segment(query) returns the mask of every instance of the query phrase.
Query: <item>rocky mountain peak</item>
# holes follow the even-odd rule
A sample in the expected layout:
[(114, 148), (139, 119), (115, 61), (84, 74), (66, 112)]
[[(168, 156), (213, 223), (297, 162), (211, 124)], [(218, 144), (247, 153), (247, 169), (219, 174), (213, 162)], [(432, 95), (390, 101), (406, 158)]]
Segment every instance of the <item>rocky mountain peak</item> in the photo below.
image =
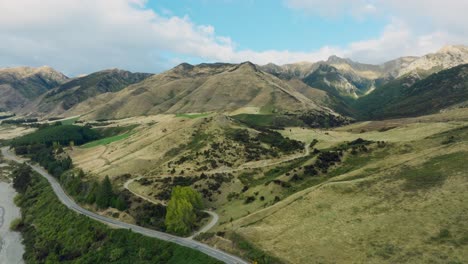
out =
[(335, 55), (333, 55), (328, 58), (327, 63), (333, 64), (337, 63), (335, 64), (342, 63), (352, 63), (352, 61), (350, 59), (344, 58), (339, 57)]
[(463, 45), (447, 45), (441, 48), (441, 49), (436, 52), (438, 53), (468, 53), (468, 47)]

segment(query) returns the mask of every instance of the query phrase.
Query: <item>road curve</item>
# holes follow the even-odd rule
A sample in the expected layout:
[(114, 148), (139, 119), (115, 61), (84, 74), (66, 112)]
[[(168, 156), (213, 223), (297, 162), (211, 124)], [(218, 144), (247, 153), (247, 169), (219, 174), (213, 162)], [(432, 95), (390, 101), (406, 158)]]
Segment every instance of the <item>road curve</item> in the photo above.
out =
[(5, 159), (11, 160), (20, 163), (26, 163), (35, 171), (48, 180), (53, 189), (53, 190), (61, 202), (70, 209), (78, 213), (116, 228), (129, 229), (137, 233), (147, 236), (174, 243), (199, 251), (228, 264), (247, 264), (247, 262), (237, 257), (199, 242), (189, 239), (176, 236), (162, 232), (145, 228), (135, 225), (126, 223), (99, 215), (93, 212), (87, 210), (81, 207), (71, 198), (66, 194), (57, 180), (41, 167), (27, 162), (27, 161), (17, 156), (10, 151), (8, 147), (3, 147), (1, 151)]
[[(208, 223), (199, 230), (193, 234), (189, 237), (186, 238), (188, 239), (192, 239), (198, 235), (202, 233), (205, 233), (215, 226), (218, 221), (219, 221), (219, 217), (215, 212), (207, 210), (203, 210), (203, 211), (211, 216), (211, 219), (209, 223)], [(128, 180), (124, 184), (124, 188), (126, 189), (134, 195), (148, 202), (155, 204), (157, 204), (157, 203), (149, 198), (134, 191), (129, 188), (129, 185), (133, 182), (142, 178), (144, 177), (139, 177)]]
[(188, 239), (192, 239), (198, 235), (202, 233), (205, 233), (215, 226), (218, 221), (219, 221), (219, 217), (215, 212), (206, 210), (203, 210), (203, 212), (208, 213), (211, 217), (211, 219), (209, 223), (204, 226), (199, 230), (190, 236)]

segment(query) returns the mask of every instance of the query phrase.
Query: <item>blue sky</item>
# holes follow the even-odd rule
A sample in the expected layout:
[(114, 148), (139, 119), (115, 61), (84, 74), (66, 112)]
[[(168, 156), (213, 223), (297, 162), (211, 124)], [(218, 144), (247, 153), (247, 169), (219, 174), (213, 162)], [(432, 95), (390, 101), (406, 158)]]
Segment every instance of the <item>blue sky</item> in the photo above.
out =
[(455, 0), (254, 0), (42, 0), (2, 0), (0, 4), (0, 40), (0, 67), (35, 66), (49, 65), (71, 76), (112, 68), (117, 68), (143, 72), (161, 72), (184, 62), (192, 63), (211, 62), (237, 62), (249, 61), (259, 64), (273, 63), (278, 64), (325, 60), (332, 55), (349, 58), (361, 62), (378, 64), (402, 56), (418, 56), (433, 52), (448, 44), (468, 44), (468, 1)]
[(389, 20), (384, 17), (365, 19), (358, 19), (348, 14), (337, 17), (326, 18), (297, 10), (289, 9), (283, 1), (277, 0), (230, 0), (206, 0), (202, 1), (186, 0), (162, 0), (160, 1), (150, 1), (148, 6), (161, 14), (181, 16), (188, 16), (194, 23), (199, 24), (213, 25), (216, 29), (216, 33), (223, 36), (230, 36), (235, 42), (238, 49), (252, 49), (258, 51), (269, 49), (299, 51), (316, 50), (325, 45), (331, 45), (342, 46), (348, 43), (365, 39), (378, 35)]

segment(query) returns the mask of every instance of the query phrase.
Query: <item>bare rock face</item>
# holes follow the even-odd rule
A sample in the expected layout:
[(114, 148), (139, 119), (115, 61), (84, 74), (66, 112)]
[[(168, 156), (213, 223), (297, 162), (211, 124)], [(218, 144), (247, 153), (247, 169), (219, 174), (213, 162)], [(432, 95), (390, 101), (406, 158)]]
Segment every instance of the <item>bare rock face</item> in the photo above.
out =
[(401, 68), (399, 72), (397, 77), (399, 77), (415, 71), (426, 71), (430, 73), (434, 73), (446, 69), (454, 67), (459, 65), (468, 63), (468, 47), (460, 45), (458, 46), (446, 46), (441, 49), (437, 52), (423, 56), (415, 60), (405, 67)]

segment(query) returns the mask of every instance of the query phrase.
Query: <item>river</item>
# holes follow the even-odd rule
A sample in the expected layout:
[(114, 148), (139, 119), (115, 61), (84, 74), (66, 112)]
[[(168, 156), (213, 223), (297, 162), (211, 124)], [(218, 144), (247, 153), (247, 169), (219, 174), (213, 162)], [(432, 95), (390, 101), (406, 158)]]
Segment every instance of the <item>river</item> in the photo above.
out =
[(22, 256), (24, 252), (24, 247), (22, 243), (21, 233), (10, 231), (10, 223), (15, 219), (20, 217), (20, 211), (18, 207), (14, 204), (14, 199), (16, 192), (10, 184), (0, 181), (0, 263), (11, 264), (24, 263)]

